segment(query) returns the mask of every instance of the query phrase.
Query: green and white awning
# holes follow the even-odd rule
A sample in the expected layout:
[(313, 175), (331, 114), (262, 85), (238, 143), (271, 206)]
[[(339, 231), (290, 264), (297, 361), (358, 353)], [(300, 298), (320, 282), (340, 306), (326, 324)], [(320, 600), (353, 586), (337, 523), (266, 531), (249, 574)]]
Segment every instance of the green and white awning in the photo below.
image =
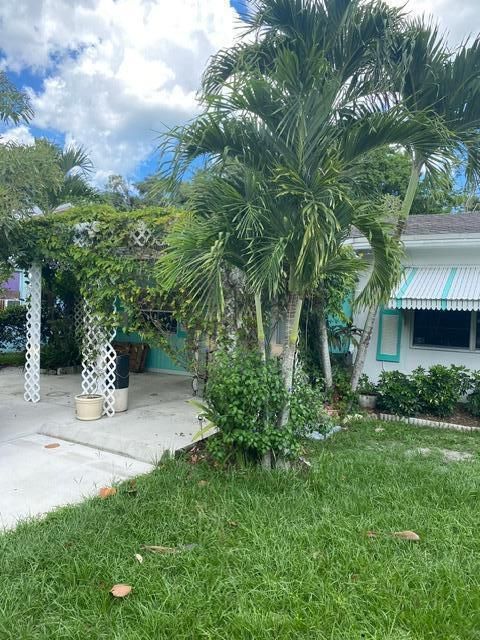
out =
[(402, 281), (392, 295), (388, 305), (389, 309), (418, 309), (441, 310), (462, 310), (467, 311), (480, 310), (480, 266), (422, 266), (416, 267), (412, 266), (405, 269)]

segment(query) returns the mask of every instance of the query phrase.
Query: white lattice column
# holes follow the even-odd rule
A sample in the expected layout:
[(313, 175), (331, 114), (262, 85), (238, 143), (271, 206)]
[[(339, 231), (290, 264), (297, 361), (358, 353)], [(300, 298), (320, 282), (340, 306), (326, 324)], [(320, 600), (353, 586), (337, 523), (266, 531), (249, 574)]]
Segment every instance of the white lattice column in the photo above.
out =
[(83, 322), (82, 359), (82, 390), (84, 394), (100, 394), (104, 396), (103, 413), (111, 418), (114, 414), (114, 388), (116, 364), (116, 354), (112, 344), (116, 331), (109, 331), (104, 328), (86, 301), (84, 305)]
[(41, 264), (33, 263), (28, 274), (28, 291), (27, 312), (26, 316), (27, 320), (27, 335), (26, 358), (24, 381), (24, 400), (35, 403), (40, 401), (40, 369), (41, 325)]

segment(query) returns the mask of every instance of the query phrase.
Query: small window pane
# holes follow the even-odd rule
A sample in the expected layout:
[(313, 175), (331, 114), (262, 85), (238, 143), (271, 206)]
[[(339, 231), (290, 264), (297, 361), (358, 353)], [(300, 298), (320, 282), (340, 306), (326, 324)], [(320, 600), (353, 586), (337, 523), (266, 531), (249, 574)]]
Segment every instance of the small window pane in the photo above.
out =
[(413, 343), (416, 346), (429, 346), (459, 348), (469, 348), (470, 344), (470, 323), (471, 313), (463, 311), (437, 311), (419, 310), (415, 311)]

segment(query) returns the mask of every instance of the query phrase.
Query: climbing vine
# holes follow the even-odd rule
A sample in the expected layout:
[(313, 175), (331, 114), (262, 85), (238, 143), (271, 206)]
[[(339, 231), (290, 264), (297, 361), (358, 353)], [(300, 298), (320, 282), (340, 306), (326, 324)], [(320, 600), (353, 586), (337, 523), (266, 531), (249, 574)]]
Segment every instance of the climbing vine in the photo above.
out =
[[(183, 367), (191, 368), (198, 334), (207, 330), (205, 318), (198, 317), (189, 309), (188, 297), (181, 292), (166, 291), (157, 277), (155, 267), (165, 245), (165, 237), (174, 220), (182, 216), (182, 210), (154, 207), (125, 212), (117, 211), (106, 205), (92, 205), (73, 208), (63, 212), (29, 218), (16, 228), (12, 236), (12, 249), (9, 260), (11, 265), (27, 270), (35, 260), (60, 272), (67, 272), (73, 276), (80, 292), (106, 328), (120, 328), (126, 333), (138, 333), (143, 340), (152, 346), (161, 348)], [(184, 348), (175, 348), (170, 339), (171, 335), (162, 325), (152, 310), (169, 310), (185, 329), (188, 335)]]

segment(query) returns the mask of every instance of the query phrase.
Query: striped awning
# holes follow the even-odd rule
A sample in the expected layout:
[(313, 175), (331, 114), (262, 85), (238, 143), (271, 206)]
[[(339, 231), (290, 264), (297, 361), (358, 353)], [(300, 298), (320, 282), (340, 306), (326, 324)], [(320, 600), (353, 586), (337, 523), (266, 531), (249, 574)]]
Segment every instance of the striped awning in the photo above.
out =
[(422, 266), (416, 267), (412, 266), (405, 269), (402, 281), (392, 295), (388, 305), (389, 309), (419, 309), (442, 310), (480, 310), (480, 266)]

